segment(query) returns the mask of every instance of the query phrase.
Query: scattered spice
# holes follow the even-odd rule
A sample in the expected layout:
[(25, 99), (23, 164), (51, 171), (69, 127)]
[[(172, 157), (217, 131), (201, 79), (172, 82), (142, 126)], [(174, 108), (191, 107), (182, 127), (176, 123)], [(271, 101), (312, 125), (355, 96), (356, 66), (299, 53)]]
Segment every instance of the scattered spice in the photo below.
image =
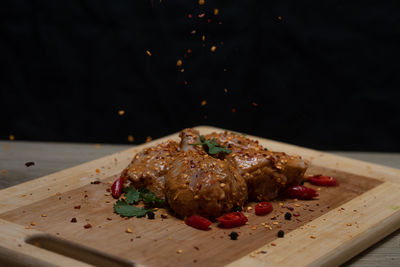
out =
[(79, 205), (75, 206), (74, 205), (74, 209), (80, 209), (82, 207)]
[(36, 224), (37, 223), (33, 221), (29, 224), (32, 226), (35, 226)]
[(166, 219), (168, 218), (168, 214), (161, 214), (161, 218)]
[(123, 116), (125, 114), (125, 110), (118, 110), (118, 114), (119, 116)]
[(91, 184), (98, 184), (102, 183), (98, 180), (94, 181), (92, 181)]
[(127, 233), (132, 233), (132, 229), (131, 229), (127, 227), (125, 231)]
[(9, 135), (9, 140), (12, 141), (16, 140), (15, 139), (15, 136), (12, 134)]
[(215, 52), (217, 47), (215, 46), (211, 46), (211, 49), (210, 47), (211, 52)]
[(128, 141), (132, 143), (132, 141), (133, 143), (135, 139), (134, 138), (132, 135), (128, 135)]
[(233, 231), (229, 234), (231, 240), (237, 240), (238, 236), (239, 236), (237, 232)]
[(43, 213), (42, 215), (41, 213), (41, 217), (47, 217), (47, 215)]
[(150, 136), (147, 137), (145, 142), (147, 143), (151, 141), (152, 141), (152, 137)]
[(282, 16), (278, 16), (277, 18), (278, 20), (282, 20)]
[(73, 217), (70, 222), (72, 223), (76, 223), (77, 221), (78, 220), (74, 217)]
[(180, 249), (176, 251), (178, 252), (176, 253), (180, 254), (184, 251)]
[(148, 214), (147, 215), (148, 219), (153, 220), (154, 220), (155, 216), (154, 212), (150, 211), (146, 213)]
[(204, 18), (205, 17), (205, 13), (202, 13), (198, 15), (198, 18)]
[(284, 236), (284, 231), (283, 230), (279, 230), (277, 235), (279, 238), (283, 238)]
[(292, 214), (290, 212), (286, 212), (285, 215), (285, 219), (287, 220), (291, 220)]
[(7, 170), (6, 169), (2, 169), (1, 172), (2, 174), (6, 174), (7, 172)]
[(92, 225), (88, 223), (89, 224), (84, 225), (84, 228), (87, 229), (92, 228)]
[(152, 56), (151, 52), (148, 50), (146, 50), (146, 52), (148, 56)]
[(346, 226), (352, 226), (352, 224), (350, 223), (346, 223)]
[(100, 169), (96, 169), (95, 171), (96, 173), (100, 173)]
[(202, 41), (205, 41), (206, 38), (205, 35), (202, 35)]
[(198, 4), (200, 5), (204, 5), (205, 4), (205, 0), (198, 0)]
[(177, 67), (182, 66), (183, 63), (181, 59), (178, 59), (176, 63), (176, 65)]
[(215, 8), (213, 12), (214, 15), (218, 15), (219, 13), (219, 9)]
[(34, 162), (30, 161), (31, 162), (26, 162), (25, 165), (27, 167), (33, 166), (36, 164)]
[(206, 106), (207, 105), (207, 101), (206, 100), (202, 100), (204, 101), (201, 101), (201, 106)]
[(312, 235), (309, 237), (312, 239), (316, 239), (316, 237)]

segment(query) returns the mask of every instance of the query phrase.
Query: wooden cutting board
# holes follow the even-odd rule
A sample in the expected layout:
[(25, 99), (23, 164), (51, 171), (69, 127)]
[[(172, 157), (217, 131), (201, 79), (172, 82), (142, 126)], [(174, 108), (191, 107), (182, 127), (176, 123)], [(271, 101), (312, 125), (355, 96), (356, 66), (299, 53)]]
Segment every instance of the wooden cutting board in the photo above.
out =
[[(0, 191), (0, 262), (16, 265), (59, 266), (85, 266), (89, 264), (104, 266), (130, 266), (134, 265), (159, 266), (218, 266), (222, 265), (243, 266), (255, 265), (278, 266), (334, 266), (344, 262), (400, 227), (400, 170), (390, 168), (252, 136), (270, 150), (297, 154), (313, 163), (307, 173), (333, 175), (339, 180), (340, 186), (331, 188), (318, 188), (320, 196), (318, 200), (304, 201), (278, 199), (273, 202), (274, 211), (266, 216), (255, 216), (253, 211), (246, 212), (250, 224), (233, 230), (240, 233), (238, 240), (230, 240), (229, 234), (232, 230), (218, 228), (214, 222), (210, 231), (202, 231), (189, 227), (170, 214), (166, 220), (159, 215), (170, 212), (162, 209), (156, 212), (156, 219), (138, 218), (124, 219), (113, 213), (114, 200), (106, 190), (130, 161), (134, 154), (144, 148), (169, 139), (178, 139), (178, 133), (145, 144)], [(199, 125), (198, 129), (203, 135), (221, 129)], [(298, 215), (289, 220), (283, 219), (286, 212)], [(285, 238), (276, 238), (279, 230), (285, 231)], [(128, 227), (133, 233), (125, 232)], [(70, 222), (75, 217), (77, 222)], [(92, 228), (85, 228), (89, 223)]]

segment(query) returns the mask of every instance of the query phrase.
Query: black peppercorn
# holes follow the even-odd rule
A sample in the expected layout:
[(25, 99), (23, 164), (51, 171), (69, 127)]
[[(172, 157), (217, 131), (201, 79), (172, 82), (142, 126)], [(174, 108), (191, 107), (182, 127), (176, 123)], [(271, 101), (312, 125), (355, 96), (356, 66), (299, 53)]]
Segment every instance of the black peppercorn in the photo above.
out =
[(234, 212), (241, 212), (242, 210), (243, 209), (239, 206), (235, 204), (232, 209), (231, 211)]
[(237, 240), (238, 234), (237, 232), (233, 231), (232, 231), (229, 235), (232, 241), (233, 240)]
[(154, 212), (150, 211), (146, 213), (148, 214), (147, 215), (148, 219), (152, 219), (151, 220), (155, 218), (155, 216)]
[(285, 219), (287, 220), (291, 220), (292, 214), (290, 212), (286, 212), (288, 213), (285, 213)]
[(279, 238), (283, 238), (284, 236), (284, 231), (283, 230), (279, 230), (278, 232), (278, 236)]

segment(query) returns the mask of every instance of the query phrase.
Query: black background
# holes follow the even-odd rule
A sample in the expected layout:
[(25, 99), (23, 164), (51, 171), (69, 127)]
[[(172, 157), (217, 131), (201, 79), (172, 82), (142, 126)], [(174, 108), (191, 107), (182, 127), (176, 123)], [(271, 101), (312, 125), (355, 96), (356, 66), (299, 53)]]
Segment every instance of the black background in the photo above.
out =
[[(19, 140), (90, 142), (101, 143), (128, 143), (128, 134), (135, 137), (135, 143), (143, 143), (147, 136), (157, 138), (184, 128), (197, 125), (211, 125), (318, 149), (386, 151), (400, 151), (399, 73), (400, 15), (398, 1), (206, 1), (204, 6), (199, 6), (196, 1), (139, 0), (119, 1), (61, 1), (2, 1), (0, 9), (0, 61), (3, 66), (0, 77), (0, 139), (7, 139), (11, 133)], [(181, 67), (175, 66), (178, 59), (184, 60)], [(214, 7), (219, 9), (219, 15), (213, 15)], [(118, 110), (125, 110), (124, 116), (118, 115)], [(210, 51), (211, 46), (217, 46), (215, 53)], [(205, 106), (200, 105), (203, 100), (208, 101)], [(204, 12), (204, 18), (197, 17)]]

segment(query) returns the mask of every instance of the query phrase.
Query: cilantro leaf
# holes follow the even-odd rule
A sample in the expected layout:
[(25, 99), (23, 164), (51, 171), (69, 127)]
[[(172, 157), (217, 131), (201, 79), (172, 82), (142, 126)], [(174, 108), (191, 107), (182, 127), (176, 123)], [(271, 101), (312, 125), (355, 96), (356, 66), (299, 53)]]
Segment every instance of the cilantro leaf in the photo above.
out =
[(137, 217), (141, 217), (145, 216), (148, 211), (144, 208), (140, 208), (133, 206), (129, 205), (125, 200), (118, 200), (114, 205), (114, 212), (124, 217), (132, 217), (136, 216)]
[(132, 204), (137, 202), (139, 201), (140, 193), (131, 185), (125, 190), (126, 196), (126, 200), (128, 204)]
[(203, 146), (204, 150), (210, 155), (215, 155), (219, 153), (224, 153), (228, 154), (232, 151), (223, 146), (219, 145), (219, 143), (213, 138), (210, 140), (206, 140), (202, 134), (200, 137), (200, 139), (201, 143), (195, 144), (190, 144), (193, 145), (199, 145)]
[(157, 197), (147, 189), (145, 188), (141, 188), (143, 189), (139, 189), (140, 195), (140, 199), (147, 203), (152, 203), (156, 204), (157, 203), (159, 204), (164, 203), (164, 200)]

